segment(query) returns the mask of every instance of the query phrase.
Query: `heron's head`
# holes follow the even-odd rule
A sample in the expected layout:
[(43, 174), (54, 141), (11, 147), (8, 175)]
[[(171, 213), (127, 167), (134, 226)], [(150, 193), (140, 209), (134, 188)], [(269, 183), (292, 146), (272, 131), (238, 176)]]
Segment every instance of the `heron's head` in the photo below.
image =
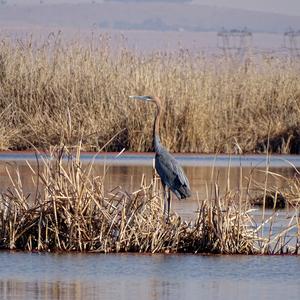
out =
[(153, 102), (155, 97), (151, 96), (129, 96), (129, 98), (138, 100), (149, 101)]
[(153, 102), (159, 107), (161, 106), (161, 102), (159, 98), (155, 96), (129, 96), (129, 98), (133, 99), (146, 101), (149, 102)]

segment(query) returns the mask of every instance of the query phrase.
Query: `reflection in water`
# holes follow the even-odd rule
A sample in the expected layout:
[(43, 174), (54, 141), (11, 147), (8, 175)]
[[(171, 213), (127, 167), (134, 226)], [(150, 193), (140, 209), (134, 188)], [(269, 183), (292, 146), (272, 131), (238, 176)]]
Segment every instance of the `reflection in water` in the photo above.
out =
[(236, 256), (166, 255), (137, 255), (129, 254), (107, 255), (70, 254), (66, 255), (48, 254), (30, 254), (1, 252), (2, 271), (0, 275), (0, 289), (1, 299), (113, 299), (147, 299), (151, 300), (166, 299), (267, 299), (298, 299), (300, 288), (300, 257)]
[(83, 299), (85, 295), (89, 292), (82, 289), (82, 283), (78, 282), (69, 283), (61, 282), (33, 282), (14, 280), (9, 280), (0, 282), (0, 287), (2, 299), (52, 299)]
[[(246, 190), (249, 178), (251, 175), (254, 182), (263, 187), (267, 176), (263, 168), (259, 169), (255, 169), (248, 166), (244, 167), (227, 167), (223, 166), (215, 167), (202, 166), (198, 164), (194, 164), (197, 166), (188, 166), (184, 167), (186, 173), (190, 181), (191, 187), (193, 194), (191, 198), (179, 201), (173, 195), (172, 208), (184, 218), (191, 218), (198, 208), (198, 200), (203, 200), (210, 196), (214, 191), (214, 184), (218, 183), (221, 195), (227, 189), (236, 190), (241, 188)], [(150, 183), (153, 175), (153, 168), (149, 165), (142, 165), (140, 161), (138, 165), (114, 165), (104, 166), (102, 161), (98, 161), (94, 166), (93, 171), (93, 175), (102, 177), (105, 173), (105, 188), (107, 193), (118, 186), (130, 192), (136, 191), (141, 185), (141, 181), (144, 174), (147, 183)], [(36, 175), (33, 175), (26, 162), (21, 160), (8, 164), (5, 162), (0, 163), (0, 191), (3, 191), (12, 186), (10, 179), (7, 175), (6, 167), (10, 171), (13, 178), (17, 178), (14, 168), (17, 166), (20, 173), (20, 181), (26, 194), (35, 194), (35, 189)], [(293, 168), (285, 167), (276, 167), (269, 170), (287, 177), (291, 177), (295, 174)], [(275, 186), (279, 187), (283, 185), (282, 179), (272, 176), (268, 176), (268, 186)], [(37, 166), (33, 160), (30, 165)], [(211, 165), (213, 166), (214, 162), (212, 158)], [(252, 185), (253, 190), (255, 185)]]
[[(0, 299), (46, 299), (131, 299), (162, 300), (185, 299), (273, 299), (299, 299), (300, 289), (300, 257), (237, 256), (161, 255), (120, 255), (68, 254), (64, 255), (52, 254), (36, 254), (12, 252), (0, 252), (1, 267), (0, 278)], [(197, 166), (185, 166), (185, 170), (190, 180), (193, 193), (193, 197), (184, 201), (173, 200), (173, 209), (185, 217), (191, 217), (192, 212), (197, 209), (197, 197), (201, 201), (211, 192), (210, 188), (214, 182), (218, 182), (221, 192), (225, 191), (228, 186), (232, 189), (247, 188), (247, 178), (253, 172), (253, 177), (259, 184), (263, 185), (265, 181), (265, 173), (258, 169), (254, 170), (249, 167), (231, 167), (219, 166), (215, 168)], [(103, 164), (98, 163), (94, 165), (93, 174), (102, 176), (106, 172), (105, 181), (105, 187), (107, 192), (119, 185), (130, 192), (139, 188), (143, 173), (149, 183), (152, 175), (152, 166), (112, 165), (105, 171)], [(23, 186), (25, 193), (35, 193), (33, 181), (36, 179), (25, 162), (21, 160), (14, 164), (20, 170), (20, 182)], [(12, 186), (6, 168), (10, 171), (13, 178), (18, 179), (12, 168), (3, 161), (0, 165), (0, 188), (2, 192)], [(294, 172), (292, 168), (275, 168), (271, 170), (287, 177), (293, 176)], [(279, 186), (283, 184), (278, 178), (268, 177), (268, 185), (275, 185)]]
[[(191, 214), (195, 213), (198, 207), (198, 200), (203, 200), (210, 197), (210, 195), (214, 193), (215, 182), (218, 184), (221, 194), (225, 193), (226, 189), (232, 190), (236, 190), (240, 188), (246, 190), (250, 176), (255, 179), (256, 185), (263, 187), (266, 179), (266, 172), (262, 169), (254, 169), (247, 167), (242, 168), (236, 167), (219, 167), (215, 168), (209, 167), (193, 167), (189, 166), (184, 168), (190, 182), (191, 188), (193, 193), (192, 197), (180, 201), (173, 195), (172, 208), (183, 217), (187, 218), (191, 217)], [(119, 185), (123, 188), (131, 192), (137, 190), (140, 186), (143, 173), (146, 177), (148, 184), (151, 181), (153, 170), (151, 166), (110, 166), (105, 178), (105, 186), (108, 191)], [(270, 171), (280, 174), (286, 177), (292, 177), (295, 171), (291, 168), (270, 168)], [(274, 186), (281, 187), (283, 184), (283, 180), (278, 177), (268, 176), (268, 186)], [(97, 165), (95, 172), (98, 174), (103, 174)], [(254, 184), (250, 187), (255, 190)]]

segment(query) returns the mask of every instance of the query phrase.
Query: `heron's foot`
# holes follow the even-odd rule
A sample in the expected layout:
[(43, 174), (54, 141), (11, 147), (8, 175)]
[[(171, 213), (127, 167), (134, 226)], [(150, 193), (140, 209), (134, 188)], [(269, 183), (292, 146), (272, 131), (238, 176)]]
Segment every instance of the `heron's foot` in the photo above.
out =
[(170, 220), (170, 216), (168, 215), (164, 215), (164, 220), (166, 224), (170, 224), (171, 223)]

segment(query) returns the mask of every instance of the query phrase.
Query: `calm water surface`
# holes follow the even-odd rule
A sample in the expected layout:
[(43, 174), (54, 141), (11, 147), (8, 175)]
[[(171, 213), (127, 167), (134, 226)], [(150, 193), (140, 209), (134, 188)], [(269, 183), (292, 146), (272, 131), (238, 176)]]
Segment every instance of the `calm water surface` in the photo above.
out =
[(138, 300), (143, 299), (171, 299), (274, 299), (299, 299), (300, 291), (300, 257), (234, 256), (167, 255), (120, 254), (116, 255), (92, 254), (37, 254), (0, 252), (1, 265), (0, 282), (1, 299), (122, 299)]
[[(287, 177), (292, 177), (295, 173), (295, 167), (300, 167), (300, 156), (286, 155), (275, 155), (269, 158), (265, 156), (261, 155), (233, 156), (223, 155), (216, 156), (212, 155), (190, 155), (176, 155), (176, 157), (185, 170), (190, 182), (193, 193), (191, 198), (180, 201), (174, 197), (171, 208), (183, 217), (187, 219), (193, 218), (198, 207), (198, 200), (205, 200), (213, 191), (215, 183), (218, 183), (221, 194), (228, 188), (235, 190), (238, 189), (246, 189), (250, 176), (255, 179), (256, 185), (252, 184), (251, 190), (255, 191), (258, 186), (264, 186), (266, 178), (266, 166), (268, 165), (271, 171)], [(105, 188), (107, 192), (117, 187), (124, 189), (129, 192), (137, 191), (141, 185), (141, 181), (144, 174), (146, 182), (150, 183), (153, 173), (153, 154), (125, 153), (119, 156), (113, 153), (102, 154), (95, 157), (92, 153), (83, 153), (81, 159), (84, 164), (88, 164), (94, 158), (94, 162), (93, 175), (105, 176)], [(29, 194), (35, 192), (33, 181), (34, 176), (26, 163), (26, 159), (34, 168), (36, 164), (36, 158), (34, 153), (28, 152), (0, 152), (0, 191), (6, 190), (8, 187), (12, 187), (10, 179), (7, 175), (7, 169), (10, 170), (12, 177), (16, 178), (14, 168), (17, 166), (20, 172), (20, 178), (25, 192)], [(268, 176), (267, 185), (279, 187), (283, 185), (282, 178), (274, 176)]]
[[(91, 254), (41, 254), (6, 252), (0, 252), (1, 267), (0, 278), (0, 299), (154, 299), (281, 299), (300, 299), (300, 257), (282, 256), (226, 256), (121, 254), (115, 255)], [(178, 159), (183, 166), (190, 180), (194, 196), (184, 202), (173, 198), (173, 210), (187, 218), (191, 218), (197, 209), (197, 201), (205, 199), (212, 183), (218, 182), (221, 192), (228, 186), (232, 189), (246, 189), (248, 179), (251, 173), (259, 185), (264, 185), (266, 178), (265, 171), (267, 162), (271, 170), (287, 177), (293, 177), (296, 172), (294, 167), (300, 167), (300, 156), (274, 156), (269, 160), (262, 156), (217, 156), (179, 155)], [(115, 154), (107, 154), (95, 158), (94, 175), (105, 175), (105, 184), (107, 191), (118, 186), (131, 192), (139, 188), (143, 174), (150, 183), (152, 173), (153, 156), (146, 154), (141, 155), (133, 154), (115, 158)], [(17, 179), (13, 170), (17, 166), (20, 172), (20, 179), (26, 193), (32, 193), (34, 189), (31, 171), (24, 160), (28, 160), (35, 168), (35, 155), (31, 154), (0, 153), (0, 191), (12, 186), (6, 170), (11, 172), (12, 178)], [(266, 184), (279, 186), (283, 184), (278, 177), (269, 176)], [(279, 213), (283, 221), (278, 222), (276, 231), (288, 221), (285, 211)], [(87, 163), (94, 157), (87, 153), (82, 155), (83, 163)], [(260, 218), (261, 212), (257, 210), (256, 217)]]

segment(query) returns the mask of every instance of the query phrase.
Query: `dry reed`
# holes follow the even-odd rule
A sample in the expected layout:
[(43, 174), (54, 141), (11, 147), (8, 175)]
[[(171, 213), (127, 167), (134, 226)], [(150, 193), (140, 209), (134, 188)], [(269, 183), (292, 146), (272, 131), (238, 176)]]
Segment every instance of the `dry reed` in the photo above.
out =
[[(175, 213), (171, 215), (170, 223), (166, 224), (162, 212), (162, 200), (160, 196), (160, 184), (155, 175), (149, 184), (142, 178), (141, 188), (132, 193), (117, 189), (105, 194), (102, 177), (93, 175), (93, 161), (88, 165), (83, 166), (80, 161), (80, 150), (75, 153), (60, 150), (56, 150), (37, 164), (39, 168), (34, 168), (28, 163), (36, 188), (35, 194), (25, 194), (20, 175), (17, 168), (13, 172), (7, 168), (7, 174), (11, 179), (12, 187), (0, 195), (0, 248), (44, 251), (76, 251), (109, 252), (131, 252), (172, 253), (176, 252), (195, 253), (250, 254), (298, 253), (299, 222), (296, 214), (283, 230), (272, 232), (272, 225), (276, 217), (276, 213), (259, 223), (253, 218), (253, 210), (246, 201), (241, 201), (242, 194), (228, 190), (224, 196), (219, 196), (217, 184), (211, 196), (199, 203), (199, 207), (195, 220), (187, 222)], [(268, 234), (262, 234), (267, 230)]]
[(109, 38), (104, 36), (91, 40), (85, 44), (79, 41), (65, 42), (60, 35), (50, 35), (49, 39), (43, 43), (36, 43), (34, 39), (14, 41), (10, 39), (3, 39), (0, 44), (0, 149), (28, 149), (32, 146), (48, 149), (49, 145), (75, 145), (82, 139), (84, 150), (97, 150), (116, 132), (125, 129), (118, 139), (109, 145), (106, 150), (117, 151), (124, 148), (133, 151), (149, 151), (151, 147), (151, 130), (153, 118), (153, 109), (142, 103), (134, 103), (127, 98), (130, 94), (157, 94), (163, 99), (165, 112), (161, 124), (161, 134), (163, 142), (169, 150), (174, 152), (233, 153), (238, 149), (243, 152), (265, 152), (268, 138), (270, 139), (270, 150), (282, 153), (299, 153), (299, 107), (300, 99), (299, 62), (290, 62), (283, 57), (248, 58), (246, 65), (237, 64), (222, 57), (205, 56), (184, 50), (146, 54), (138, 54), (121, 45), (112, 47), (109, 42)]

